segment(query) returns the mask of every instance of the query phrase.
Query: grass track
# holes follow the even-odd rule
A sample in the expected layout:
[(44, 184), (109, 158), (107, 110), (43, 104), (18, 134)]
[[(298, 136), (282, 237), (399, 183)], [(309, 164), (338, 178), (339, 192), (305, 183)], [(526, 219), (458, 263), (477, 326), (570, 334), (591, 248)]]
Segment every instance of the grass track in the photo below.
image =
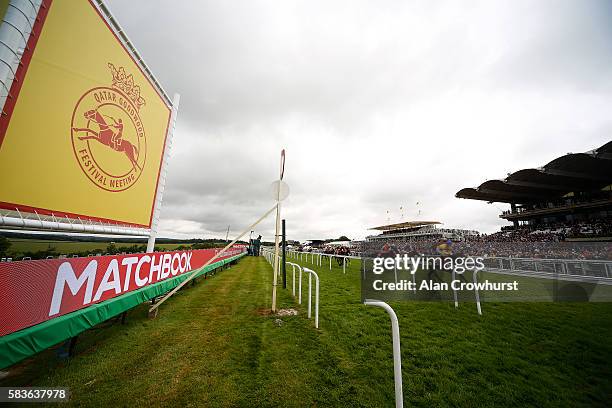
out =
[[(246, 258), (234, 267), (181, 292), (161, 308), (160, 316), (155, 320), (145, 319), (146, 305), (131, 311), (126, 326), (105, 324), (82, 335), (77, 346), (77, 356), (68, 362), (57, 361), (51, 349), (12, 370), (14, 374), (1, 381), (0, 385), (54, 385), (71, 387), (74, 404), (90, 406), (115, 406), (118, 402), (133, 406), (372, 406), (393, 406), (393, 375), (389, 318), (382, 309), (360, 305), (358, 269), (354, 262), (344, 276), (340, 268), (316, 267), (321, 279), (321, 329), (317, 332), (301, 308), (301, 316), (283, 317), (284, 324), (277, 328), (272, 317), (262, 313), (270, 304), (271, 269), (263, 258)], [(417, 406), (607, 406), (612, 396), (612, 322), (612, 304), (484, 304), (484, 316), (478, 318), (473, 304), (462, 304), (457, 311), (448, 303), (393, 303), (400, 321), (405, 402)], [(296, 306), (288, 291), (280, 290), (280, 307)]]

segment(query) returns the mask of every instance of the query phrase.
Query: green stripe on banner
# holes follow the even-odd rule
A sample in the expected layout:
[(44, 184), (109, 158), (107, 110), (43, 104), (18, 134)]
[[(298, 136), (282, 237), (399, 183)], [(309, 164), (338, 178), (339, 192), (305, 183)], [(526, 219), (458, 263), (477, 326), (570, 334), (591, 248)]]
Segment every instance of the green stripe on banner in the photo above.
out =
[[(98, 324), (118, 315), (151, 299), (162, 295), (176, 287), (191, 274), (188, 273), (135, 290), (122, 295), (65, 315), (55, 318), (25, 329), (0, 337), (0, 369), (5, 368), (52, 346), (58, 344), (87, 330)], [(199, 276), (242, 257), (245, 253), (219, 261), (200, 269), (195, 276)]]

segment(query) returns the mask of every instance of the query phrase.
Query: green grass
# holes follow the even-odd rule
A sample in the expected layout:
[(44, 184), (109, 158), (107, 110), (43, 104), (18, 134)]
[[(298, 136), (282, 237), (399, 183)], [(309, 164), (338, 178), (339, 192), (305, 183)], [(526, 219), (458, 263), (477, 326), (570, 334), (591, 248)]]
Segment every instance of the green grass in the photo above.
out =
[[(11, 245), (9, 249), (9, 256), (16, 256), (21, 255), (27, 252), (31, 252), (44, 251), (50, 248), (55, 248), (56, 251), (63, 254), (67, 254), (98, 250), (105, 254), (107, 246), (110, 242), (91, 242), (69, 241), (38, 240), (10, 238)], [(156, 246), (168, 250), (172, 250), (181, 245), (187, 245), (189, 244), (174, 243), (172, 244), (156, 244)], [(119, 243), (114, 244), (118, 247), (134, 245), (131, 243)], [(147, 243), (138, 243), (141, 245)]]
[[(320, 331), (313, 328), (313, 321), (305, 318), (305, 308), (299, 308), (300, 316), (282, 317), (284, 324), (278, 328), (274, 317), (263, 313), (270, 305), (272, 272), (263, 258), (246, 258), (234, 267), (185, 290), (163, 305), (158, 319), (146, 319), (146, 304), (131, 311), (126, 325), (108, 323), (80, 335), (76, 356), (68, 361), (58, 361), (51, 349), (12, 369), (12, 375), (0, 381), (0, 385), (70, 386), (74, 404), (89, 406), (293, 406), (381, 407), (394, 405), (393, 372), (389, 318), (384, 310), (360, 304), (358, 263), (353, 262), (345, 276), (339, 268), (315, 267), (321, 279)], [(474, 304), (462, 303), (457, 311), (451, 303), (392, 303), (398, 315), (401, 332), (404, 396), (406, 405), (423, 406), (498, 407), (608, 406), (612, 393), (612, 323), (612, 304), (510, 303), (483, 305), (484, 316), (477, 316)], [(280, 290), (280, 307), (296, 307), (289, 290)], [(291, 286), (290, 267), (287, 275)]]

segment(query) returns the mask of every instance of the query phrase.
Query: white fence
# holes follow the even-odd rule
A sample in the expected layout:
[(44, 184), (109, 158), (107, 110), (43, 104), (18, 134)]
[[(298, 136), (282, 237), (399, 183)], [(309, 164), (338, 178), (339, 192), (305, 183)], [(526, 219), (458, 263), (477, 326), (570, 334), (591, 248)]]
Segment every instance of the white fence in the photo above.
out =
[(612, 284), (612, 261), (604, 260), (546, 259), (505, 257), (489, 257), (484, 259), (485, 271), (515, 275), (528, 276), (543, 278), (606, 284)]
[[(567, 259), (549, 259), (514, 257), (484, 257), (485, 271), (555, 279), (569, 280), (595, 283), (612, 284), (612, 260), (589, 260)], [(314, 252), (287, 251), (287, 256), (297, 260), (308, 262), (314, 265), (322, 266), (326, 256), (325, 263), (329, 262), (330, 271), (333, 258), (341, 258), (344, 273), (348, 259), (362, 260), (361, 256), (350, 255), (352, 256), (327, 254)]]
[(332, 270), (332, 259), (342, 259), (342, 263), (343, 273), (346, 273), (346, 267), (348, 262), (350, 262), (350, 259), (361, 260), (361, 256), (351, 255), (349, 256), (345, 255), (341, 255), (329, 254), (317, 252), (303, 252), (297, 251), (290, 250), (286, 251), (287, 257), (293, 259), (302, 261), (309, 262), (309, 255), (310, 257), (310, 263), (319, 266), (323, 266), (323, 258), (328, 258), (324, 261), (329, 263), (329, 269)]
[[(295, 286), (295, 267), (299, 269), (298, 305), (302, 303), (302, 272), (308, 273), (308, 318), (312, 318), (312, 277), (315, 276), (315, 327), (319, 329), (319, 291), (320, 283), (318, 275), (316, 272), (309, 268), (300, 266), (299, 264), (291, 262), (287, 262), (285, 263), (292, 266), (292, 293), (294, 297), (296, 293)], [(262, 249), (261, 253), (272, 266), (273, 264), (275, 255), (274, 252), (266, 249)], [(314, 256), (311, 261), (314, 263)], [(280, 274), (281, 267), (278, 272)], [(320, 258), (318, 260), (320, 263)]]

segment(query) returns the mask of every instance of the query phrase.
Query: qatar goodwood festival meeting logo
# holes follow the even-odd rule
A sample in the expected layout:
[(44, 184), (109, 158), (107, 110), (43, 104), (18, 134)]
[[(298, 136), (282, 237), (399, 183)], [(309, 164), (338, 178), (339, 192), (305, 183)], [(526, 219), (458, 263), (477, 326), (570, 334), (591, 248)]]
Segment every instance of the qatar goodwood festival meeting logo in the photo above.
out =
[(112, 77), (112, 83), (110, 87), (103, 86), (90, 89), (81, 96), (74, 109), (71, 125), (71, 134), (74, 153), (81, 168), (87, 177), (99, 188), (113, 192), (125, 191), (137, 182), (143, 170), (146, 159), (146, 139), (145, 130), (139, 112), (145, 101), (140, 95), (140, 87), (134, 83), (133, 74), (127, 75), (123, 67), (116, 68), (112, 63), (108, 63)]

